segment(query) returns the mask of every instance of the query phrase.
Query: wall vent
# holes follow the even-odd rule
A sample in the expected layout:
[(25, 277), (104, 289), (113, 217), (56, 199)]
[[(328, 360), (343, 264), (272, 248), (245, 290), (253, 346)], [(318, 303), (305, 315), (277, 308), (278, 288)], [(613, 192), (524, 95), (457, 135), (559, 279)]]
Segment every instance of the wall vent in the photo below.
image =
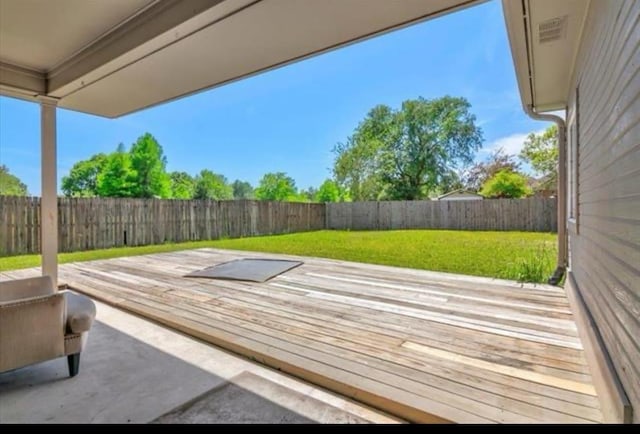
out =
[(539, 24), (538, 29), (539, 43), (541, 44), (556, 41), (561, 39), (565, 37), (566, 33), (567, 21), (567, 16), (553, 18), (540, 23)]

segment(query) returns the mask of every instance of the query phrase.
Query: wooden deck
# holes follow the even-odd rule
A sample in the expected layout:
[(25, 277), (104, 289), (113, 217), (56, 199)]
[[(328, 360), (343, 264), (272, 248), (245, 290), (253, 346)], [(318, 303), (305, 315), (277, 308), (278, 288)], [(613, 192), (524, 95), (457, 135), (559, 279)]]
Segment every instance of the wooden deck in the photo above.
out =
[[(601, 411), (564, 290), (549, 286), (521, 286), (510, 282), (414, 270), (308, 258), (303, 265), (265, 283), (255, 283), (183, 278), (187, 272), (240, 257), (288, 257), (202, 248), (198, 250), (62, 265), (59, 278), (71, 287), (106, 302), (141, 315), (325, 387), (413, 421), (428, 422), (584, 423), (602, 421)], [(0, 278), (16, 278), (35, 273), (36, 269), (1, 273)]]

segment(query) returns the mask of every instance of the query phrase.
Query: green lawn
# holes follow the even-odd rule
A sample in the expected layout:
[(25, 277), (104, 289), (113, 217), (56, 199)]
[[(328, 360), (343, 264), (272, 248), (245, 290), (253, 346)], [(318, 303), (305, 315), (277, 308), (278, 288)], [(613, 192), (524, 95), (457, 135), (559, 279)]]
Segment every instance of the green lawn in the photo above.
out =
[[(426, 230), (401, 230), (397, 231), (322, 231), (284, 235), (158, 245), (154, 246), (119, 248), (95, 251), (59, 254), (61, 263), (120, 257), (207, 247), (311, 256), (464, 274), (538, 282), (542, 282), (551, 275), (555, 266), (556, 248), (556, 234), (520, 232), (493, 232)], [(37, 266), (41, 258), (36, 255), (0, 258), (0, 271)]]

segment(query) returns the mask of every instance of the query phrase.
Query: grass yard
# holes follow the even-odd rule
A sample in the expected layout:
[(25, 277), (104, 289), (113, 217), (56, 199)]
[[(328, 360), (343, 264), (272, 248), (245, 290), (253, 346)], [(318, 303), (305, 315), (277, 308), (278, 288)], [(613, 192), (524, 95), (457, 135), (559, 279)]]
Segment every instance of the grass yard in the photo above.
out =
[[(153, 246), (118, 248), (94, 251), (59, 254), (60, 263), (85, 261), (207, 247), (310, 256), (377, 264), (535, 282), (544, 282), (552, 273), (555, 267), (557, 235), (544, 233), (511, 232), (448, 231), (442, 230), (401, 230), (397, 231), (321, 231), (283, 235), (159, 245)], [(38, 266), (41, 260), (38, 254), (0, 258), (0, 271)]]

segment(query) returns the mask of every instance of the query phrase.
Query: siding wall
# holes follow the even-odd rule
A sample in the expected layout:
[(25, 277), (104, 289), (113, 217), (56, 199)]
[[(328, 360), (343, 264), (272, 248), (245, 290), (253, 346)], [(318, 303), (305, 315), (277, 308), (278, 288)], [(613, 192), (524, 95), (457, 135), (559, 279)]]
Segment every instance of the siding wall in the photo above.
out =
[[(582, 44), (577, 58), (568, 107), (568, 128), (571, 140), (578, 143), (577, 221), (569, 223), (570, 267), (582, 295), (594, 318), (633, 408), (633, 421), (640, 424), (640, 0), (598, 0), (590, 2), (590, 8), (583, 32)], [(579, 97), (576, 102), (576, 87)]]

